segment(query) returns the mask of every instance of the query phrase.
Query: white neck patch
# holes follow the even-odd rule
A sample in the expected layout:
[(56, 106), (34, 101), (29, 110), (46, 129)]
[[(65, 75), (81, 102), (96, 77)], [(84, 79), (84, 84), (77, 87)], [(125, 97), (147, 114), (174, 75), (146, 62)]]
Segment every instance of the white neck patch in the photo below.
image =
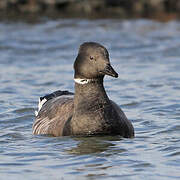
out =
[(83, 84), (81, 85), (86, 84), (93, 81), (93, 79), (87, 79), (75, 78), (74, 81), (79, 84)]

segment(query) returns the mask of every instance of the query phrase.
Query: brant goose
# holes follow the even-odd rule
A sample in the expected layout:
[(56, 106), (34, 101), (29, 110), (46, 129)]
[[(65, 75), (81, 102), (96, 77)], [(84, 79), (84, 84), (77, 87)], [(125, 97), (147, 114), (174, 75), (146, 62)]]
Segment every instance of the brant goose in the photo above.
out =
[(67, 91), (57, 91), (53, 93), (40, 98), (39, 103), (39, 108), (36, 112), (36, 117), (35, 121), (33, 125), (33, 134), (45, 134), (55, 136), (82, 135), (98, 135), (103, 134), (116, 135), (120, 135), (123, 137), (130, 138), (134, 137), (134, 129), (130, 121), (129, 121), (124, 113), (116, 103), (109, 99), (104, 88), (103, 83), (104, 76), (107, 75), (118, 78), (118, 75), (112, 67), (109, 60), (109, 55), (107, 49), (101, 45), (97, 43), (93, 42), (85, 42), (80, 46), (78, 54), (76, 59), (74, 63), (74, 68), (75, 72), (74, 76), (75, 86), (75, 94)]

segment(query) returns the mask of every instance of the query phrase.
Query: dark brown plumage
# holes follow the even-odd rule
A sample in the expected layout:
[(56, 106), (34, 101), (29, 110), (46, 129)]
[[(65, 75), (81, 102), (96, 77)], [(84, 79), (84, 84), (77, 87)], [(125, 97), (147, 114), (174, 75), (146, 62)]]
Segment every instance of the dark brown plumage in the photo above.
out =
[(33, 134), (46, 134), (55, 136), (74, 135), (85, 135), (108, 134), (118, 134), (124, 137), (134, 137), (134, 129), (131, 123), (117, 104), (109, 99), (106, 93), (103, 85), (103, 81), (104, 75), (109, 75), (114, 77), (118, 77), (118, 75), (114, 70), (110, 64), (109, 60), (109, 56), (108, 52), (105, 47), (97, 43), (91, 42), (81, 44), (79, 52), (74, 64), (75, 74), (74, 76), (75, 80), (75, 93), (74, 98), (72, 94), (65, 91), (67, 93), (59, 93), (58, 95), (48, 96), (49, 98), (42, 106), (36, 117), (35, 121), (33, 125)]

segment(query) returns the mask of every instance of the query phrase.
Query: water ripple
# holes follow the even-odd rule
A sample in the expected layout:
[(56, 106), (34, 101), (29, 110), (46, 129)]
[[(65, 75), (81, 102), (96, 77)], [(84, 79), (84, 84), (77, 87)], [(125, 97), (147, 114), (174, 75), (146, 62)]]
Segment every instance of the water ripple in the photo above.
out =
[[(179, 163), (180, 149), (179, 145), (180, 141), (179, 131), (180, 107), (179, 103), (180, 57), (180, 23), (176, 21), (164, 23), (144, 19), (136, 20), (100, 20), (62, 19), (44, 21), (38, 24), (18, 23), (0, 23), (0, 51), (1, 55), (0, 66), (0, 91), (1, 95), (0, 106), (0, 169), (1, 179), (10, 179), (10, 175), (15, 179), (37, 179), (37, 173), (40, 179), (141, 179), (147, 179), (178, 179), (180, 168)], [(122, 108), (135, 127), (136, 137), (132, 139), (125, 139), (118, 136), (76, 137), (64, 137), (32, 136), (32, 125), (34, 118), (34, 111), (37, 106), (39, 97), (57, 89), (74, 91), (73, 72), (73, 63), (76, 56), (78, 46), (85, 41), (97, 41), (105, 45), (110, 53), (111, 63), (119, 74), (119, 79), (114, 79), (109, 77), (105, 78), (105, 87), (109, 96)]]

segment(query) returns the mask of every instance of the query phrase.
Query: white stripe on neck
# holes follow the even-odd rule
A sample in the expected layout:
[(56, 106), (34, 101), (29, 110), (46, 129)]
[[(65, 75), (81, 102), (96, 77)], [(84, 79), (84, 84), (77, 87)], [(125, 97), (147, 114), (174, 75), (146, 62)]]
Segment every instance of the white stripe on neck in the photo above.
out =
[(86, 84), (93, 81), (93, 79), (84, 79), (78, 78), (74, 78), (74, 81), (79, 84), (83, 84), (81, 85)]

